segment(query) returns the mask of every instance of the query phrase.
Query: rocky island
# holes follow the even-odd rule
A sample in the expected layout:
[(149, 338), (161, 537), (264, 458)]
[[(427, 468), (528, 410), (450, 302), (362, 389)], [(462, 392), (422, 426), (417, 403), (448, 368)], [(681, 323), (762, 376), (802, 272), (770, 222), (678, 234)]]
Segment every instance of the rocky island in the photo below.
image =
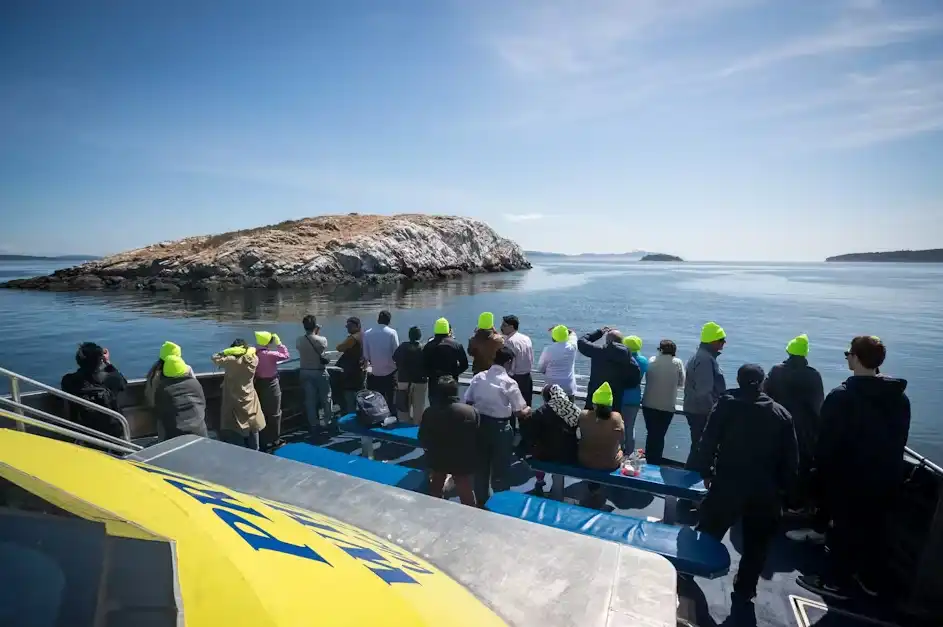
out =
[(1, 283), (2, 288), (67, 291), (90, 290), (138, 290), (161, 291), (314, 287), (318, 285), (418, 281), (453, 277), (471, 273), (513, 271), (531, 267), (519, 245), (500, 236), (484, 222), (462, 217), (409, 214), (387, 216), (349, 214), (306, 218), (253, 229), (155, 244), (57, 271), (50, 275)]
[(826, 258), (825, 262), (911, 262), (934, 263), (943, 263), (943, 249), (927, 249), (923, 250), (905, 250), (886, 252), (879, 252), (857, 253), (845, 254)]
[(654, 253), (643, 256), (639, 261), (648, 262), (683, 262), (682, 258), (672, 255), (660, 253)]

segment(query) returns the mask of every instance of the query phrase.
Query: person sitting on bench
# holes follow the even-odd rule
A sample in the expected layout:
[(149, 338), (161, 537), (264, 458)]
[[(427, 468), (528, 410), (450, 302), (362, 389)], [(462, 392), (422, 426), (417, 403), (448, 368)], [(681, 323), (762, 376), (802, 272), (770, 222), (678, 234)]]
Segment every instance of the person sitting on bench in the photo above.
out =
[[(543, 404), (533, 412), (529, 418), (521, 421), (521, 431), (524, 449), (536, 459), (570, 465), (577, 463), (577, 451), (578, 445), (577, 430), (581, 411), (569, 397), (567, 393), (560, 385), (552, 384), (544, 387), (542, 391)], [(542, 491), (545, 485), (544, 472), (536, 471), (536, 491)]]
[[(622, 448), (624, 433), (624, 424), (622, 416), (613, 409), (614, 394), (608, 382), (603, 382), (594, 392), (591, 399), (592, 407), (583, 411), (579, 421), (580, 438), (578, 450), (578, 458), (581, 465), (589, 469), (602, 470), (614, 470), (620, 468), (624, 456)], [(590, 483), (588, 505), (598, 508), (605, 503), (598, 483)]]
[(436, 382), (437, 394), (433, 396), (432, 405), (423, 412), (418, 435), (421, 444), (424, 449), (429, 473), (429, 495), (442, 499), (444, 485), (448, 474), (453, 477), (456, 490), (463, 504), (475, 506), (476, 500), (473, 488), (473, 479), (477, 463), (477, 438), (480, 419), (478, 410), (460, 400), (457, 381), (454, 377), (446, 375), (438, 378)]

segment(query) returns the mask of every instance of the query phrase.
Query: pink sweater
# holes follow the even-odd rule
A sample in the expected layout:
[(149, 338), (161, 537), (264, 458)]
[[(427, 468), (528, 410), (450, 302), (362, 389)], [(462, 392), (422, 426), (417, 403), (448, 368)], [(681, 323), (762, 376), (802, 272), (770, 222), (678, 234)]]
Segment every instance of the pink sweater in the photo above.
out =
[(274, 350), (267, 348), (257, 347), (258, 364), (255, 375), (256, 378), (271, 379), (277, 375), (277, 366), (279, 361), (283, 361), (288, 359), (290, 355), (287, 347), (282, 344), (278, 344)]

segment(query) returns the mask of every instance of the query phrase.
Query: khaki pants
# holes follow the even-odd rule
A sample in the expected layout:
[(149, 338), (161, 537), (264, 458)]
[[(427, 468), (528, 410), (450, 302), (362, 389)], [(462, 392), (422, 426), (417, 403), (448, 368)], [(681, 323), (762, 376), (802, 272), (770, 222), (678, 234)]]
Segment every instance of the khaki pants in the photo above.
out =
[(397, 383), (397, 387), (398, 391), (408, 390), (408, 411), (402, 411), (398, 409), (397, 416), (398, 421), (419, 425), (421, 422), (421, 417), (426, 405), (427, 383)]

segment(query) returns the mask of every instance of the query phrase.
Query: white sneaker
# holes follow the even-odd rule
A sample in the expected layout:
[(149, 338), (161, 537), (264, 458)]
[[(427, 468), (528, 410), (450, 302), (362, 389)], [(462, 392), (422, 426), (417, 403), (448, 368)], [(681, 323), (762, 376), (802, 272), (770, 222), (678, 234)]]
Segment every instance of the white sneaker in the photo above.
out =
[(804, 529), (797, 529), (786, 532), (786, 536), (789, 540), (797, 542), (805, 542), (813, 544), (824, 544), (826, 536), (822, 533), (820, 533), (810, 528)]
[(448, 475), (444, 483), (443, 492), (451, 491), (455, 489), (455, 483), (454, 478), (450, 475)]

